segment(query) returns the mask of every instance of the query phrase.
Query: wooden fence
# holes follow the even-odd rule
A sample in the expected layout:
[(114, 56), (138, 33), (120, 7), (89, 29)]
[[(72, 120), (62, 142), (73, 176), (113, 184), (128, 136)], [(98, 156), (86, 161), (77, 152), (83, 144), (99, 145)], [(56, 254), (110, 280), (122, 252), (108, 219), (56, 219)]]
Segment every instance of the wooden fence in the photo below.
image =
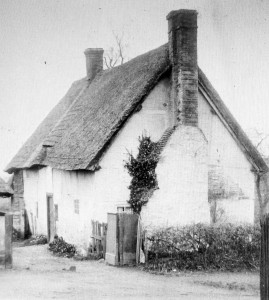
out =
[(107, 223), (100, 223), (97, 221), (92, 220), (92, 236), (91, 234), (92, 242), (91, 253), (93, 253), (97, 255), (97, 256), (101, 258), (105, 258), (106, 248), (106, 241), (107, 227)]
[(261, 300), (268, 300), (269, 298), (269, 214), (266, 214), (261, 221), (261, 250), (260, 269), (260, 290)]

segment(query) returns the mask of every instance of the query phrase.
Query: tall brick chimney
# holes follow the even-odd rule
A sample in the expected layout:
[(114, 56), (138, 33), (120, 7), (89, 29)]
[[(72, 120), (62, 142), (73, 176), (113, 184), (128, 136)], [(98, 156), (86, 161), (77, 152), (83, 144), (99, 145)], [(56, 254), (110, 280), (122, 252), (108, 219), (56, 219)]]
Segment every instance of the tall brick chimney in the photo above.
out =
[(167, 15), (169, 40), (169, 55), (172, 66), (172, 90), (171, 97), (172, 103), (173, 125), (182, 124), (182, 125), (197, 126), (198, 124), (198, 78), (197, 53), (197, 12), (194, 10), (182, 10), (172, 11)]
[(93, 78), (97, 75), (96, 74), (103, 70), (103, 56), (104, 50), (101, 48), (87, 48), (84, 52), (84, 53), (86, 57), (86, 63), (87, 79), (90, 80), (95, 79)]

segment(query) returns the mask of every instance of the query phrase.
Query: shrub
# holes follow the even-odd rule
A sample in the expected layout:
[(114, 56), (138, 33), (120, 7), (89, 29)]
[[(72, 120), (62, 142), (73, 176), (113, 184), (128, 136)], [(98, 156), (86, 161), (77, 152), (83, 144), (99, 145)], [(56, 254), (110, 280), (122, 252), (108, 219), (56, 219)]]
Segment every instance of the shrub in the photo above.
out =
[(134, 212), (140, 214), (143, 205), (147, 203), (152, 194), (154, 190), (158, 188), (158, 185), (155, 170), (159, 158), (157, 148), (155, 143), (151, 141), (150, 137), (146, 136), (142, 136), (139, 140), (138, 154), (136, 158), (131, 154), (129, 154), (129, 160), (125, 163), (125, 167), (132, 178), (130, 186), (128, 187), (130, 190), (130, 199), (127, 201), (130, 205)]
[(12, 236), (12, 241), (17, 241), (21, 239), (20, 236), (20, 232), (13, 227)]
[(50, 243), (49, 242), (49, 247), (48, 249), (53, 252), (53, 254), (60, 256), (68, 257), (69, 258), (74, 257), (76, 250), (75, 246), (64, 241), (65, 240), (61, 237), (55, 236), (54, 240)]
[(260, 230), (259, 226), (243, 225), (236, 226), (231, 224), (214, 225), (197, 224), (180, 227), (173, 227), (155, 230), (148, 238), (149, 242), (149, 260), (148, 269), (163, 271), (170, 271), (174, 269), (179, 270), (229, 270), (229, 271), (246, 269), (249, 270), (258, 269), (259, 265), (260, 245)]

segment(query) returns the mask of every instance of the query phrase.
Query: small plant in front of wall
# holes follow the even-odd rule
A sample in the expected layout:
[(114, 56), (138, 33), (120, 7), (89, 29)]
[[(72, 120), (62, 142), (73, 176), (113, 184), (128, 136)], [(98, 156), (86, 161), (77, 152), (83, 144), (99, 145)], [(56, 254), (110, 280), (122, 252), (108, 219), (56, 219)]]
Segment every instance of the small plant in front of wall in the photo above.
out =
[(130, 205), (134, 212), (140, 214), (143, 206), (146, 205), (149, 200), (155, 189), (158, 189), (158, 185), (156, 173), (155, 171), (159, 158), (158, 148), (157, 143), (152, 142), (150, 136), (143, 136), (139, 137), (139, 141), (138, 154), (136, 158), (130, 153), (128, 153), (129, 158), (125, 163), (124, 167), (127, 169), (129, 174), (132, 178), (129, 188), (130, 190), (130, 197), (128, 201), (127, 201)]

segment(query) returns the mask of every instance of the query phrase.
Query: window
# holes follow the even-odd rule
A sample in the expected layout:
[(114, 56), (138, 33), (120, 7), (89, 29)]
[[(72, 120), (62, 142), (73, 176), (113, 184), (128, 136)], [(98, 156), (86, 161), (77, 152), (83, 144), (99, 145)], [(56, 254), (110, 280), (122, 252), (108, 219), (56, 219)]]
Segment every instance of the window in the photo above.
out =
[(123, 213), (132, 214), (133, 212), (131, 207), (123, 206), (118, 206), (117, 209), (117, 213)]
[(75, 200), (74, 201), (74, 210), (75, 214), (79, 214), (79, 200), (77, 199)]
[(54, 205), (55, 215), (55, 221), (58, 221), (58, 204), (56, 204)]

